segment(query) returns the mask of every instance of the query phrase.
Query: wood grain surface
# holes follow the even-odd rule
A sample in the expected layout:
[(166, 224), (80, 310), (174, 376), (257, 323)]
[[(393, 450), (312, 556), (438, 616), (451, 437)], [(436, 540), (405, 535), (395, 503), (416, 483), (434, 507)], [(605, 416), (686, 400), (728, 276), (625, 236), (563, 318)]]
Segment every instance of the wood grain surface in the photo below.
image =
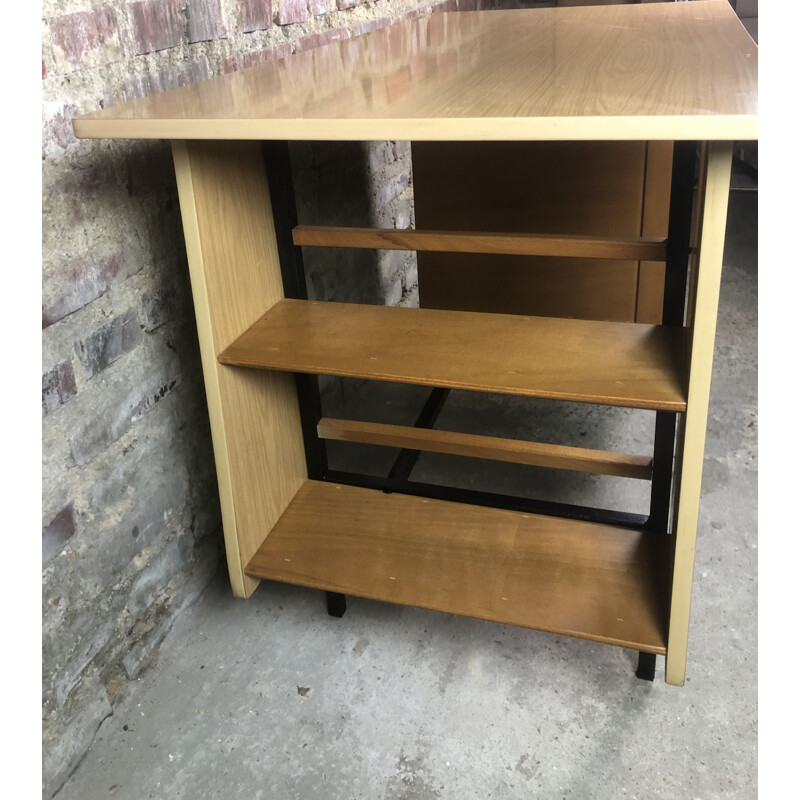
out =
[(757, 139), (757, 49), (726, 0), (699, 0), (692, 2), (432, 14), (261, 65), (76, 118), (73, 126), (78, 137), (349, 140), (400, 139), (423, 140), (540, 140)]
[(698, 218), (702, 223), (697, 259), (693, 259), (694, 270), (690, 282), (690, 325), (689, 388), (687, 408), (680, 432), (676, 466), (675, 506), (673, 517), (675, 546), (669, 628), (669, 646), (666, 663), (666, 682), (675, 685), (683, 685), (685, 681), (689, 634), (690, 611), (707, 421), (729, 193), (732, 156), (732, 143), (717, 142), (709, 144), (704, 153), (705, 164), (701, 170), (701, 179)]
[[(642, 211), (641, 232), (642, 237), (667, 236), (668, 230), (673, 152), (673, 142), (651, 141), (646, 145), (646, 161)], [(660, 324), (663, 318), (663, 306), (666, 266), (662, 260), (650, 260), (644, 259), (639, 263), (636, 314), (636, 321), (641, 323)]]
[(173, 149), (217, 473), (228, 567), (234, 595), (249, 596), (258, 583), (243, 573), (243, 568), (307, 476), (294, 380), (288, 374), (236, 370), (220, 365), (215, 356), (283, 295), (268, 188), (260, 144), (248, 142), (174, 142)]
[[(646, 142), (507, 142), (500, 145), (489, 142), (413, 142), (412, 147), (415, 223), (421, 229), (506, 232), (633, 239), (640, 236), (646, 157)], [(639, 277), (638, 258), (624, 261), (544, 256), (464, 254), (419, 252), (418, 261), (420, 306), (432, 308), (635, 322)]]
[(293, 228), (293, 242), (298, 245), (325, 247), (431, 251), (439, 252), (553, 256), (623, 260), (636, 259), (665, 260), (665, 238), (623, 238), (537, 234), (384, 229), (302, 225)]
[(661, 654), (665, 653), (665, 603), (660, 575), (665, 538), (615, 527), (520, 513), (321, 482), (307, 481), (245, 569), (249, 575), (353, 595), (426, 608), (580, 637)]
[(684, 330), (636, 324), (417, 309), (283, 299), (219, 356), (221, 363), (271, 369), (418, 384), (649, 409), (681, 411), (686, 407), (683, 384)]
[(528, 465), (647, 480), (652, 476), (652, 461), (651, 457), (614, 452), (448, 431), (342, 419), (322, 418), (316, 428), (321, 438), (489, 459)]

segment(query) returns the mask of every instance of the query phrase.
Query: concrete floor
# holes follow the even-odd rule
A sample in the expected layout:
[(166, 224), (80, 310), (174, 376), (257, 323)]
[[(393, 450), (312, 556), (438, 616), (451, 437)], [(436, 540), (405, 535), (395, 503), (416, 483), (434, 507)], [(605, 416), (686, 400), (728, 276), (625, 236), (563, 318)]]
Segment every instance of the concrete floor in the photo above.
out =
[[(687, 682), (684, 688), (666, 686), (660, 657), (654, 684), (634, 678), (635, 654), (619, 648), (465, 618), (351, 598), (343, 620), (326, 617), (322, 592), (264, 582), (248, 602), (232, 598), (224, 574), (176, 622), (155, 663), (103, 724), (89, 753), (59, 794), (58, 800), (166, 798), (381, 798), (427, 800), (431, 798), (756, 798), (757, 654), (757, 325), (756, 192), (732, 192), (699, 529)], [(451, 398), (439, 426), (501, 433), (516, 429), (532, 439), (547, 433), (563, 443), (627, 447), (648, 452), (651, 419), (646, 414), (571, 406), (564, 422), (553, 428), (553, 406), (459, 394)], [(569, 477), (565, 485), (532, 468), (504, 468), (492, 474), (480, 461), (431, 457), (421, 462), (413, 477), (500, 488), (562, 499), (591, 501), (601, 489), (618, 507), (647, 504), (638, 482)], [(348, 409), (376, 419), (416, 415), (408, 394), (375, 395), (375, 384), (365, 384)], [(363, 452), (334, 452), (342, 462), (363, 457)]]

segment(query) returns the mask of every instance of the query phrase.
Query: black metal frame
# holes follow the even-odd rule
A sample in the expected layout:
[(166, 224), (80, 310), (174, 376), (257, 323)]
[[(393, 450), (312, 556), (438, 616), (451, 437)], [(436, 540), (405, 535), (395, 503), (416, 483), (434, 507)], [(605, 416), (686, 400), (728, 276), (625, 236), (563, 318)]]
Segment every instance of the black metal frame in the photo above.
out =
[[(325, 441), (318, 436), (317, 425), (322, 415), (318, 376), (295, 374), (308, 474), (313, 479), (450, 501), (608, 524), (660, 533), (668, 533), (677, 412), (657, 412), (654, 437), (650, 508), (648, 516), (410, 481), (409, 477), (420, 455), (420, 450), (402, 449), (386, 478), (328, 469)], [(697, 146), (695, 142), (677, 140), (674, 144), (664, 293), (663, 325), (680, 326), (684, 322), (692, 217), (692, 206)], [(298, 223), (288, 141), (268, 141), (263, 146), (285, 297), (307, 299), (307, 287), (301, 247), (294, 245), (291, 231)], [(434, 388), (415, 422), (415, 428), (433, 427), (449, 393), (448, 388)], [(655, 654), (640, 653), (636, 676), (646, 680), (654, 680)], [(346, 603), (344, 594), (326, 592), (328, 613), (339, 618), (344, 614)]]
[(647, 516), (632, 513), (586, 507), (483, 491), (404, 480), (400, 480), (343, 471), (329, 470), (325, 479), (335, 483), (379, 490), (388, 493), (399, 493), (472, 505), (500, 508), (525, 513), (540, 514), (643, 530), (647, 522)]
[[(432, 390), (417, 419), (413, 425), (417, 428), (432, 428), (436, 421), (450, 393), (449, 389), (436, 387)], [(388, 475), (388, 479), (393, 480), (404, 481), (408, 479), (422, 451), (409, 449), (403, 449), (398, 455)]]
[[(305, 272), (301, 247), (294, 245), (292, 231), (298, 223), (288, 141), (266, 141), (262, 145), (270, 195), (278, 253), (285, 297), (296, 299), (308, 299)], [(325, 440), (317, 435), (317, 425), (321, 417), (321, 402), (318, 377), (314, 375), (295, 373), (296, 385), (306, 459), (309, 479), (324, 480), (328, 470)]]
[[(667, 532), (671, 494), (676, 420), (676, 412), (656, 412), (650, 508), (648, 516), (637, 514), (409, 481), (409, 477), (420, 455), (418, 450), (402, 450), (386, 478), (328, 468), (325, 440), (318, 437), (317, 424), (322, 415), (318, 377), (314, 375), (295, 374), (308, 473), (312, 479), (459, 502), (662, 532)], [(682, 325), (684, 316), (691, 227), (692, 198), (695, 172), (696, 142), (675, 142), (672, 171), (663, 319), (664, 325)], [(301, 246), (293, 245), (292, 230), (298, 223), (288, 141), (268, 141), (263, 146), (285, 296), (291, 298), (308, 299)], [(449, 393), (448, 389), (434, 388), (415, 422), (415, 427), (432, 427)]]
[[(666, 326), (682, 326), (684, 321), (688, 270), (691, 240), (693, 195), (697, 147), (696, 143), (691, 141), (679, 141), (674, 144), (666, 258), (665, 285), (662, 324)], [(668, 530), (673, 474), (673, 464), (677, 416), (675, 412), (656, 412), (653, 454), (653, 472), (651, 482), (651, 496), (648, 529), (664, 533)]]

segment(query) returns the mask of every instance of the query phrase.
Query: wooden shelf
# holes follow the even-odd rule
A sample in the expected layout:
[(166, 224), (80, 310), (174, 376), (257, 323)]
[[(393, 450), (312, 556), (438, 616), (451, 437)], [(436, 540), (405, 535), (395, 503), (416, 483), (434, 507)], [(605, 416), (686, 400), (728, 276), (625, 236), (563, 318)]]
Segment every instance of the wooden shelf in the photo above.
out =
[(282, 299), (219, 356), (220, 363), (277, 370), (381, 380), (657, 410), (683, 411), (686, 406), (683, 376), (684, 330), (649, 325), (349, 304)]
[(664, 654), (667, 607), (658, 573), (663, 574), (670, 542), (666, 537), (614, 527), (468, 505), (307, 480), (244, 570), (252, 576), (574, 636), (660, 654)]

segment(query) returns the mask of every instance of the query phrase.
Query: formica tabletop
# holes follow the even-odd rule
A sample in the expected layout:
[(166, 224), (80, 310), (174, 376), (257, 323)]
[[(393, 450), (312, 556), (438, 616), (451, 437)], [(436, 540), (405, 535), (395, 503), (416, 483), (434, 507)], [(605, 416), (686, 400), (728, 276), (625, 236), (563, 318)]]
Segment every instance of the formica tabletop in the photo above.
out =
[(268, 63), (76, 118), (73, 125), (77, 137), (104, 138), (363, 140), (386, 139), (429, 140), (751, 140), (757, 138), (757, 48), (726, 0), (695, 0), (691, 2), (495, 11), (435, 13)]

